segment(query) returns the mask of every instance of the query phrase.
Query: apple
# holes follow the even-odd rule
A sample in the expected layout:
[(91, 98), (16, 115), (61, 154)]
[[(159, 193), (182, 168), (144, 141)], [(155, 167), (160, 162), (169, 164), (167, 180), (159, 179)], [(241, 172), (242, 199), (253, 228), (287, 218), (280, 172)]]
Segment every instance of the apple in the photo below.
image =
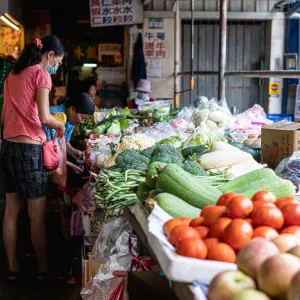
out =
[(287, 295), (287, 299), (290, 300), (298, 300), (300, 295), (300, 272), (298, 272), (293, 278), (291, 283), (288, 289)]
[(289, 286), (292, 280), (295, 275), (300, 269), (300, 259), (290, 254), (286, 253), (281, 253), (271, 257), (264, 262), (260, 269), (258, 273), (258, 285), (259, 289), (267, 294), (272, 297), (285, 297)]
[(224, 271), (216, 276), (212, 281), (209, 287), (208, 292), (208, 300), (230, 300), (233, 295), (245, 289), (255, 289), (255, 283), (252, 278), (251, 278), (240, 271)]
[(230, 300), (267, 300), (271, 300), (267, 295), (260, 291), (252, 289), (246, 289), (244, 290), (243, 290), (234, 295)]
[(266, 259), (279, 253), (278, 248), (270, 241), (266, 239), (259, 237), (254, 238), (238, 252), (236, 264), (237, 264), (239, 270), (243, 271), (246, 274), (250, 276), (254, 279), (257, 279), (257, 273), (260, 267)]
[(272, 240), (272, 241), (278, 248), (281, 253), (285, 253), (289, 251), (291, 249), (298, 245), (300, 245), (300, 241), (295, 235), (291, 234), (280, 234), (279, 236)]
[(299, 259), (300, 257), (300, 246), (299, 245), (289, 250), (288, 253), (289, 253), (293, 255), (298, 257)]

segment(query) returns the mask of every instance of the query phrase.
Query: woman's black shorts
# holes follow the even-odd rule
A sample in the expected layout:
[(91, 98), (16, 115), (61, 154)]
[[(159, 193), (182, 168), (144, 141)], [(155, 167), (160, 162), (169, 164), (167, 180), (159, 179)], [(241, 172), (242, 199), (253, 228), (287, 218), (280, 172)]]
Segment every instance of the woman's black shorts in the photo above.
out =
[(4, 140), (2, 144), (0, 155), (0, 170), (3, 174), (4, 188), (6, 193), (18, 193), (26, 198), (44, 196), (46, 196), (48, 191), (49, 175), (43, 164), (42, 145), (24, 144)]

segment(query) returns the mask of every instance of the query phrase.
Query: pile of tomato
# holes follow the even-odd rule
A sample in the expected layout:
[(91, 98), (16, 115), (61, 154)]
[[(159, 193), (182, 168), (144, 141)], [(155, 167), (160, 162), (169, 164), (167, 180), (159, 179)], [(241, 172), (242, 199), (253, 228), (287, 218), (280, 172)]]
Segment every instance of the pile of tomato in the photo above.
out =
[(261, 237), (272, 240), (282, 233), (286, 233), (293, 234), (300, 239), (300, 202), (295, 199), (290, 197), (282, 198), (277, 200), (275, 195), (268, 191), (260, 191), (250, 199), (244, 196), (233, 193), (227, 193), (220, 197), (216, 206), (210, 205), (203, 208), (199, 217), (194, 219), (186, 218), (177, 218), (169, 220), (164, 224), (163, 229), (169, 241), (176, 249), (176, 253), (182, 256), (232, 263), (236, 263), (236, 253), (254, 237)]

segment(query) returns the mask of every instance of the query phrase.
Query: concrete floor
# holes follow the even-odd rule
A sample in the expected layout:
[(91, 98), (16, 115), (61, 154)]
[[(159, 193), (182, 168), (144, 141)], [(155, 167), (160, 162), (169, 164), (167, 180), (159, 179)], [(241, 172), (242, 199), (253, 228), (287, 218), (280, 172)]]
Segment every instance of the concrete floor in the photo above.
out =
[[(23, 212), (19, 222), (18, 253), (18, 259), (21, 269), (21, 280), (17, 283), (8, 283), (6, 280), (7, 270), (7, 266), (2, 238), (2, 222), (5, 204), (5, 200), (0, 200), (0, 292), (0, 300), (61, 300), (77, 300), (81, 299), (80, 295), (81, 283), (81, 260), (80, 256), (81, 240), (66, 242), (61, 233), (60, 222), (60, 215), (58, 209), (58, 203), (53, 205), (48, 213), (47, 221), (48, 251), (50, 267), (55, 273), (63, 275), (67, 277), (72, 264), (73, 268), (73, 273), (77, 284), (67, 284), (65, 280), (54, 280), (46, 285), (37, 283), (36, 278), (36, 269), (35, 258), (26, 255), (26, 253), (33, 253), (30, 241), (29, 226), (29, 220), (26, 211)], [(73, 261), (74, 256), (78, 258)]]

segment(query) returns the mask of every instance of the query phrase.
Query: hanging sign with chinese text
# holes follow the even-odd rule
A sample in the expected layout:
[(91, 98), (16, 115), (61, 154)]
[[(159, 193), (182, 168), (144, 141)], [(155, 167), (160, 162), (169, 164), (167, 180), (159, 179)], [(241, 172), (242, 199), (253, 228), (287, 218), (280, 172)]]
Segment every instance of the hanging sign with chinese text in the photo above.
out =
[(107, 26), (128, 25), (142, 23), (143, 21), (143, 10), (142, 5), (140, 0), (90, 0), (90, 17), (91, 27), (103, 27)]
[(106, 57), (113, 57), (113, 66), (122, 66), (123, 64), (123, 45), (119, 44), (99, 44), (98, 53), (98, 58), (99, 62), (105, 65), (105, 61)]
[(73, 63), (78, 65), (82, 65), (84, 63), (98, 63), (98, 54), (97, 56), (98, 45), (96, 44), (87, 44), (81, 43), (79, 44), (75, 44), (73, 48)]
[(161, 31), (153, 30), (148, 30), (148, 31), (144, 33), (144, 54), (146, 59), (166, 59), (167, 57), (166, 44), (167, 46), (167, 37), (166, 33), (162, 30)]

